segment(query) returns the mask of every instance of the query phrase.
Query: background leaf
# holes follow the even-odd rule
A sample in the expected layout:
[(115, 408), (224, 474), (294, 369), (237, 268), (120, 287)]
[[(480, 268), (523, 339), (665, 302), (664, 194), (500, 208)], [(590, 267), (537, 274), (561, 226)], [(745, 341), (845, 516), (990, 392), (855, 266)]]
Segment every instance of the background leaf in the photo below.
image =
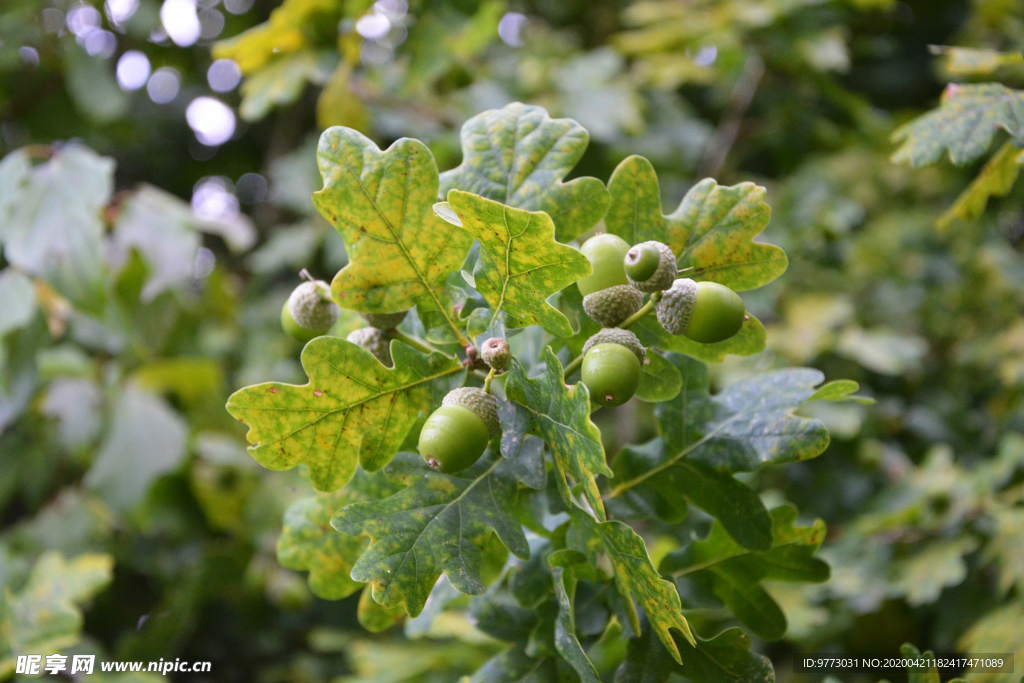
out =
[(397, 341), (391, 346), (395, 367), (387, 369), (368, 352), (356, 345), (334, 337), (318, 337), (306, 345), (300, 358), (310, 381), (303, 385), (268, 383), (240, 389), (230, 397), (226, 409), (238, 420), (249, 426), (248, 438), (253, 457), (267, 469), (284, 470), (303, 463), (309, 467), (313, 486), (320, 491), (333, 491), (345, 485), (355, 475), (357, 463), (368, 471), (377, 471), (391, 460), (420, 414), (426, 414), (450, 390), (462, 384), (465, 368), (455, 359), (436, 353), (427, 356)]
[(456, 214), (459, 226), (481, 244), (480, 257), (473, 272), (475, 287), (491, 306), (492, 318), (498, 310), (505, 313), (507, 327), (539, 325), (556, 336), (567, 337), (572, 336), (572, 329), (567, 319), (545, 300), (550, 296), (592, 272), (590, 261), (578, 250), (555, 241), (554, 227), (548, 214), (515, 209), (470, 193), (453, 190), (448, 195), (449, 211), (442, 208), (441, 215), (452, 221), (452, 213)]
[(978, 158), (988, 150), (997, 131), (1004, 129), (1017, 144), (1024, 145), (1024, 93), (996, 83), (949, 85), (942, 98), (940, 107), (897, 129), (892, 137), (900, 146), (893, 155), (893, 160), (919, 167), (935, 163), (947, 152), (952, 163), (962, 165)]
[(660, 354), (648, 348), (643, 364), (640, 382), (635, 395), (639, 399), (647, 402), (656, 403), (673, 399), (677, 396), (682, 387), (682, 378), (677, 368)]
[(463, 162), (458, 167), (441, 174), (441, 197), (446, 197), (452, 189), (471, 192), (514, 208), (547, 213), (553, 220), (559, 241), (567, 242), (576, 238), (600, 220), (608, 206), (608, 194), (602, 182), (595, 178), (577, 178), (565, 183), (563, 179), (582, 157), (589, 139), (587, 131), (572, 119), (551, 119), (542, 107), (512, 103), (501, 109), (487, 111), (470, 118), (462, 127)]

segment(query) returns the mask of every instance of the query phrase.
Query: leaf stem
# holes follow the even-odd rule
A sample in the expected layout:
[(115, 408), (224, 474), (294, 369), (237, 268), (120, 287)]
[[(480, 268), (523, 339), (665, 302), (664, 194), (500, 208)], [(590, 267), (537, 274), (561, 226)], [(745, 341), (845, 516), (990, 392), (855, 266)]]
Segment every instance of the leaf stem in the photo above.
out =
[[(654, 292), (644, 306), (617, 326), (619, 329), (627, 329), (640, 320), (654, 309), (661, 296), (661, 292)], [(571, 361), (564, 369), (564, 378), (566, 379), (581, 366), (583, 359), (582, 354)]]

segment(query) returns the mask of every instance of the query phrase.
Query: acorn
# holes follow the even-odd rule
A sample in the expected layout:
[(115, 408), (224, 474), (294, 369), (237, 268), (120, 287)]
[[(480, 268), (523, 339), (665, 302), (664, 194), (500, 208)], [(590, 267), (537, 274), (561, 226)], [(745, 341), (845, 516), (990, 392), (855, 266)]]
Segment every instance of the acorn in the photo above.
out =
[(591, 397), (598, 404), (608, 407), (618, 406), (628, 401), (635, 393), (639, 385), (642, 369), (642, 363), (634, 349), (614, 342), (606, 342), (593, 345), (584, 355), (581, 370), (582, 381), (587, 387)]
[(489, 442), (500, 430), (497, 413), (497, 401), (494, 396), (481, 389), (469, 387), (451, 390), (444, 398), (441, 406), (428, 417), (420, 433), (418, 447), (421, 456), (431, 468), (444, 473), (458, 472), (472, 466), (483, 454)]
[(656, 315), (664, 329), (673, 335), (683, 335), (694, 341), (707, 344), (720, 342), (730, 338), (739, 332), (746, 318), (745, 306), (739, 295), (726, 286), (713, 282), (695, 282), (690, 279), (677, 279), (670, 289), (666, 290), (656, 305)]
[(590, 261), (592, 268), (592, 273), (576, 281), (580, 292), (584, 296), (619, 285), (627, 285), (628, 281), (623, 264), (623, 260), (630, 247), (626, 241), (617, 235), (607, 233), (603, 233), (590, 238), (581, 246), (580, 250)]
[(294, 289), (282, 308), (281, 317), (282, 327), (287, 334), (300, 341), (306, 342), (318, 336), (326, 334), (338, 319), (341, 309), (330, 299), (330, 286), (324, 281), (309, 281), (301, 284)]
[(394, 313), (362, 313), (360, 314), (367, 322), (370, 326), (384, 331), (388, 331), (397, 328), (404, 320), (409, 310)]
[(670, 288), (678, 273), (675, 255), (669, 246), (657, 241), (648, 241), (633, 246), (626, 254), (624, 258), (624, 269), (630, 283), (640, 291), (648, 293), (660, 292)]
[(372, 327), (364, 327), (356, 330), (350, 333), (345, 339), (363, 348), (368, 351), (374, 356), (384, 365), (389, 367), (393, 366), (393, 361), (390, 349), (390, 339), (385, 336), (382, 330)]
[(638, 311), (643, 306), (643, 294), (628, 284), (612, 286), (584, 296), (583, 307), (586, 313), (596, 322), (603, 327), (615, 327)]
[(512, 355), (508, 342), (504, 339), (500, 337), (492, 337), (484, 342), (480, 350), (480, 355), (486, 364), (496, 371), (500, 372), (506, 370), (511, 363)]

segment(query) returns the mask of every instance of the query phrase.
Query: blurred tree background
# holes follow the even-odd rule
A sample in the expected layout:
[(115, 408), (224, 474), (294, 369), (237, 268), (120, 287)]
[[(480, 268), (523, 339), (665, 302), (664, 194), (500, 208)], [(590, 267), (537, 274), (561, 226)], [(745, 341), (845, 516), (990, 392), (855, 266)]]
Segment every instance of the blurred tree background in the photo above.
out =
[[(1024, 2), (1017, 0), (259, 0), (4, 0), (0, 13), (0, 236), (0, 567), (0, 679), (13, 675), (15, 652), (100, 653), (104, 658), (212, 660), (211, 681), (451, 681), (474, 671), (500, 648), (473, 627), (460, 602), (373, 636), (356, 622), (358, 595), (333, 603), (311, 596), (305, 574), (281, 567), (274, 552), (285, 509), (310, 489), (297, 471), (269, 476), (245, 452), (244, 430), (222, 408), (232, 387), (269, 379), (302, 382), (298, 345), (280, 333), (277, 316), (302, 267), (327, 280), (346, 260), (340, 239), (314, 211), (309, 194), (320, 187), (314, 143), (331, 124), (355, 127), (383, 146), (404, 135), (426, 140), (443, 170), (460, 163), (459, 125), (476, 112), (519, 100), (577, 120), (591, 132), (591, 146), (573, 173), (606, 179), (624, 155), (640, 152), (655, 163), (667, 206), (703, 177), (765, 184), (774, 215), (765, 236), (790, 254), (789, 273), (746, 301), (768, 328), (768, 351), (716, 366), (717, 387), (774, 365), (804, 365), (859, 382), (877, 405), (815, 403), (813, 411), (833, 432), (833, 445), (821, 459), (756, 473), (751, 483), (773, 502), (791, 501), (829, 525), (822, 555), (833, 566), (830, 582), (811, 586), (765, 583), (789, 621), (785, 640), (754, 644), (774, 660), (779, 681), (821, 681), (822, 676), (792, 672), (791, 653), (896, 652), (904, 641), (945, 652), (1014, 652), (1024, 664), (1024, 321), (1024, 218), (1011, 145), (985, 167), (984, 183), (1003, 170), (995, 200), (966, 212), (953, 204), (979, 171), (985, 151), (918, 169), (894, 159), (896, 128), (938, 104), (948, 81), (1024, 84)], [(652, 415), (632, 406), (599, 418), (614, 447), (652, 434)], [(969, 681), (1011, 683), (1009, 674), (974, 674)], [(63, 239), (69, 224), (82, 239)]]

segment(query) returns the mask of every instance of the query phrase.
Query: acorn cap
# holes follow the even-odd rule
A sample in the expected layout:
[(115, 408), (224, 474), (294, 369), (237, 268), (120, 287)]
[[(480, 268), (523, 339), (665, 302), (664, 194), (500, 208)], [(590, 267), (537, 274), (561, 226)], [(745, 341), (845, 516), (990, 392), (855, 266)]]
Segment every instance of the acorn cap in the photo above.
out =
[(497, 435), (500, 431), (497, 409), (497, 399), (491, 394), (479, 388), (473, 387), (460, 387), (449, 392), (442, 401), (443, 406), (458, 405), (469, 409), (481, 418), (485, 424), (492, 438)]
[(359, 346), (370, 352), (373, 355), (384, 365), (390, 367), (393, 365), (393, 361), (390, 350), (390, 341), (379, 328), (367, 327), (352, 331), (346, 338), (346, 340)]
[(694, 280), (687, 278), (681, 278), (674, 281), (671, 287), (663, 292), (661, 298), (657, 303), (655, 309), (658, 321), (667, 332), (674, 335), (683, 335), (687, 330), (693, 310), (697, 295), (697, 285)]
[(618, 285), (592, 293), (584, 297), (583, 302), (584, 310), (592, 319), (603, 327), (614, 327), (638, 311), (643, 306), (643, 294), (630, 285)]
[(318, 335), (326, 333), (337, 321), (340, 311), (339, 307), (330, 299), (330, 289), (326, 282), (320, 281), (314, 281), (301, 283), (293, 290), (287, 301), (287, 305), (289, 312), (296, 324), (305, 329)]
[(488, 366), (497, 371), (502, 371), (508, 368), (511, 362), (512, 354), (507, 341), (500, 337), (492, 337), (484, 342), (480, 350), (480, 355), (484, 361)]
[[(668, 245), (655, 241), (649, 241), (633, 246), (627, 254), (624, 260), (626, 273), (630, 283), (640, 291), (650, 293), (667, 290), (671, 287), (678, 273), (676, 259), (674, 254)], [(635, 280), (630, 271), (635, 275), (642, 272), (646, 277)]]
[(367, 322), (372, 327), (382, 330), (391, 330), (396, 328), (406, 317), (408, 310), (395, 313), (362, 313), (360, 314)]
[(584, 356), (594, 345), (605, 343), (614, 343), (625, 347), (632, 351), (642, 363), (645, 357), (646, 350), (634, 333), (628, 330), (617, 328), (604, 328), (590, 337), (584, 345), (582, 353)]

